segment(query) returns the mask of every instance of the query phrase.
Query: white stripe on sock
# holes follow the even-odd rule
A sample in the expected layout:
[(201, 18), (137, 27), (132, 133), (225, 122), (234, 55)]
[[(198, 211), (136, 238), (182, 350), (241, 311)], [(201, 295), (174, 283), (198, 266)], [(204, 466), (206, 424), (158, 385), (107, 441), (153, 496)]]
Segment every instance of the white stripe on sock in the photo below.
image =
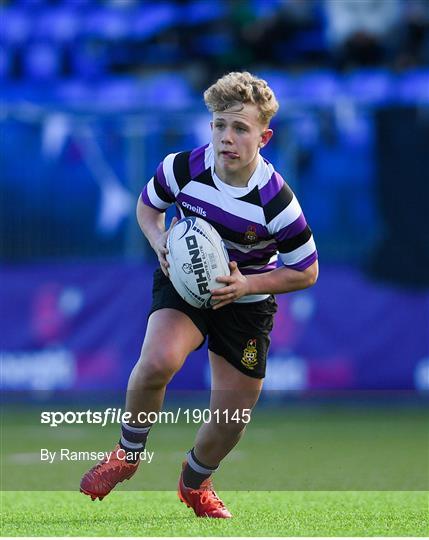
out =
[(122, 436), (121, 439), (121, 444), (126, 447), (132, 450), (138, 450), (143, 448), (143, 443), (137, 443), (131, 442), (127, 440)]
[(209, 475), (216, 471), (218, 467), (214, 468), (216, 469), (211, 469), (203, 467), (197, 463), (195, 461), (192, 456), (191, 452), (190, 451), (187, 455), (187, 461), (190, 467), (196, 472), (202, 474)]
[(130, 431), (131, 432), (139, 434), (143, 434), (148, 433), (151, 428), (151, 426), (145, 427), (137, 427), (131, 426), (128, 424), (124, 422), (122, 422), (122, 427), (125, 429)]

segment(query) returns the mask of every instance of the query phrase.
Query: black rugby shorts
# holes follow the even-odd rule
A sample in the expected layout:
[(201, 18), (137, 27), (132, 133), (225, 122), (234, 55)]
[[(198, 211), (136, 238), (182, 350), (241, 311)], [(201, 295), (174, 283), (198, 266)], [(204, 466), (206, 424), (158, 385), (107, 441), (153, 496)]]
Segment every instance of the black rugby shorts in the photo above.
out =
[(176, 309), (188, 315), (205, 338), (199, 348), (203, 345), (206, 335), (208, 339), (208, 349), (223, 357), (238, 370), (247, 375), (254, 378), (265, 378), (267, 355), (270, 343), (269, 335), (273, 327), (273, 319), (278, 307), (273, 295), (262, 301), (251, 303), (233, 303), (217, 310), (195, 308), (183, 300), (176, 291), (170, 281), (163, 273), (159, 267), (154, 274), (152, 296), (152, 304), (149, 315), (160, 309), (167, 308)]

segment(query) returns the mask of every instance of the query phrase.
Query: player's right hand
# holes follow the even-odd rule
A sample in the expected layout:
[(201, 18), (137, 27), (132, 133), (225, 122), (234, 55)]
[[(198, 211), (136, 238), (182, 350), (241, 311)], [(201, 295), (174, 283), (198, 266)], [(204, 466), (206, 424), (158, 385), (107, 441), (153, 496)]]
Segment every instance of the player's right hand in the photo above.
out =
[(169, 228), (163, 233), (159, 237), (154, 247), (155, 252), (157, 255), (158, 259), (161, 269), (166, 276), (169, 277), (168, 269), (169, 265), (166, 256), (168, 254), (168, 250), (166, 246), (168, 236), (171, 230), (174, 226), (177, 221), (178, 221), (176, 217), (174, 217), (171, 222)]

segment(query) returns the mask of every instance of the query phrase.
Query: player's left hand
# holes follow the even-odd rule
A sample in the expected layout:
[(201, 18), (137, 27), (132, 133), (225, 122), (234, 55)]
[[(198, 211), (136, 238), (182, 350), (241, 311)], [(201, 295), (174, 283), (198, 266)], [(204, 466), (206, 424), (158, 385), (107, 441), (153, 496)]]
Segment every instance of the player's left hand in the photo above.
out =
[(216, 279), (219, 283), (224, 283), (225, 287), (211, 290), (213, 301), (219, 302), (211, 308), (215, 310), (220, 308), (237, 300), (248, 293), (249, 287), (248, 281), (246, 277), (242, 275), (238, 268), (237, 262), (231, 260), (229, 267), (231, 272), (230, 276), (221, 276)]

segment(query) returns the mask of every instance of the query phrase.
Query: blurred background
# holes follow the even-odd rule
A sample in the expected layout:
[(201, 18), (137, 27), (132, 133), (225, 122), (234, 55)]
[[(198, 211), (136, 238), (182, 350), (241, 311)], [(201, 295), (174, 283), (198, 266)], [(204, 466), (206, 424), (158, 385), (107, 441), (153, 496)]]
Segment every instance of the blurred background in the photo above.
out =
[[(283, 396), (317, 392), (387, 391), (416, 394), (429, 390), (429, 3), (425, 0), (185, 0), (181, 1), (111, 0), (1, 0), (0, 67), (1, 91), (0, 128), (0, 267), (2, 390), (37, 391), (124, 389), (144, 338), (155, 258), (135, 221), (135, 204), (142, 189), (166, 154), (208, 143), (210, 118), (202, 100), (202, 91), (229, 70), (248, 70), (266, 79), (276, 93), (282, 107), (272, 123), (275, 135), (264, 153), (295, 191), (314, 233), (320, 256), (320, 279), (313, 289), (279, 297), (279, 311), (273, 335), (265, 388)], [(201, 390), (210, 387), (205, 349), (194, 353), (171, 384), (171, 388)]]

